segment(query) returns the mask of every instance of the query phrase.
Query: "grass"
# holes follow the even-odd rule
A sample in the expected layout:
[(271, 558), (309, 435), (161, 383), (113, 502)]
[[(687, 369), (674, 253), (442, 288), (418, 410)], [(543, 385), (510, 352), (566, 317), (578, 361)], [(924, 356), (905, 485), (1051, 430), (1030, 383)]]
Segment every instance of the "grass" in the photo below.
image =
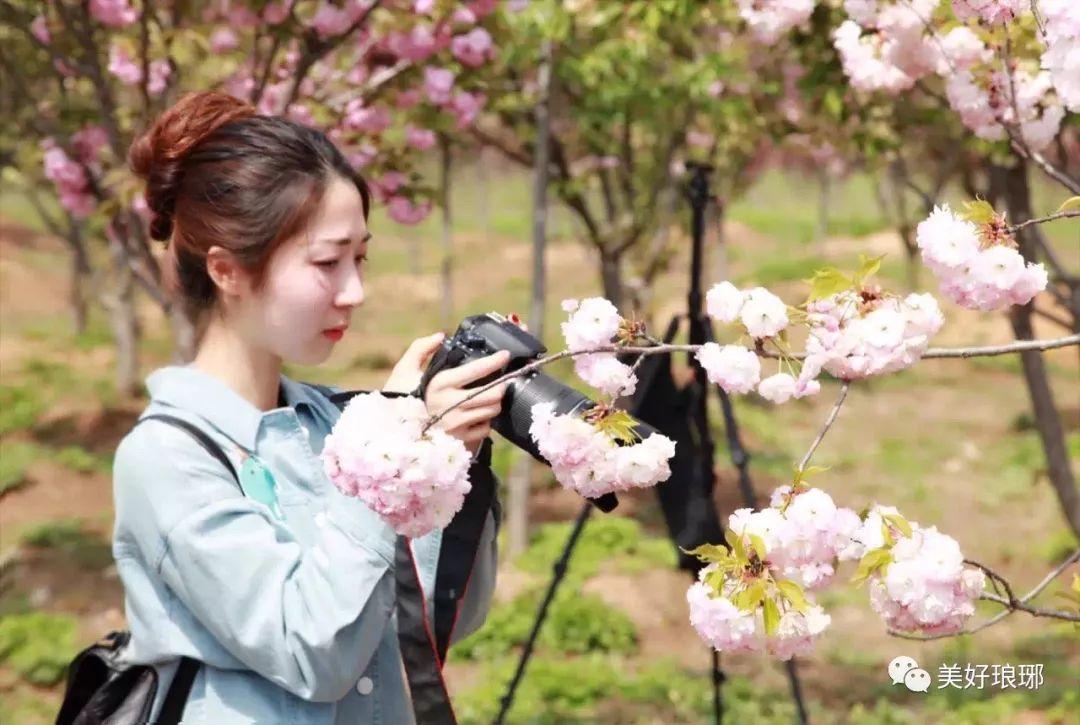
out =
[(16, 489), (27, 483), (27, 473), (32, 463), (41, 456), (41, 447), (33, 443), (22, 441), (0, 441), (0, 495)]
[(59, 615), (42, 612), (32, 612), (8, 616), (0, 620), (0, 662), (10, 667), (24, 680), (32, 685), (49, 686), (58, 683), (64, 675), (67, 665), (77, 648), (75, 642), (76, 620), (71, 615)]
[(110, 543), (99, 534), (86, 530), (84, 519), (78, 518), (54, 520), (40, 524), (22, 534), (22, 542), (29, 547), (52, 550), (76, 561), (86, 568), (101, 570), (113, 563)]

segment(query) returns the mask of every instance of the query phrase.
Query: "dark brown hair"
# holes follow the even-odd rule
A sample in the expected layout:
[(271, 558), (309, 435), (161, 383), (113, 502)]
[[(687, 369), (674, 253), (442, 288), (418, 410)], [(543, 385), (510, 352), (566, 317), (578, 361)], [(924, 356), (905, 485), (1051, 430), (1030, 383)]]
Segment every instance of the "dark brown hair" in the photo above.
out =
[(354, 183), (361, 196), (365, 218), (370, 210), (370, 189), (323, 132), (285, 119), (257, 114), (253, 106), (219, 92), (188, 93), (164, 113), (130, 148), (129, 161), (134, 172), (147, 182), (145, 197), (151, 214), (150, 231), (152, 238), (168, 242), (169, 251), (163, 272), (168, 292), (182, 303), (193, 318), (216, 302), (216, 287), (206, 270), (207, 250), (216, 245), (232, 252), (255, 279), (256, 288), (262, 285), (270, 258), (280, 244), (297, 233), (308, 222), (334, 174)]

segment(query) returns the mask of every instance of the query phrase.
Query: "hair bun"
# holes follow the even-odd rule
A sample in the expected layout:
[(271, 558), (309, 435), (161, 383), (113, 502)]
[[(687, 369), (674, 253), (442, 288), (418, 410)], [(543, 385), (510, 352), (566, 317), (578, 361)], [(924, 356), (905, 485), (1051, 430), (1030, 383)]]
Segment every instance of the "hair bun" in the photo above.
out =
[(153, 239), (168, 240), (171, 235), (173, 212), (177, 193), (182, 177), (182, 161), (192, 149), (222, 126), (236, 120), (256, 115), (255, 107), (232, 96), (218, 92), (209, 91), (187, 94), (159, 117), (151, 128), (134, 142), (129, 152), (129, 163), (134, 173), (147, 181), (145, 199), (151, 212), (150, 233)]

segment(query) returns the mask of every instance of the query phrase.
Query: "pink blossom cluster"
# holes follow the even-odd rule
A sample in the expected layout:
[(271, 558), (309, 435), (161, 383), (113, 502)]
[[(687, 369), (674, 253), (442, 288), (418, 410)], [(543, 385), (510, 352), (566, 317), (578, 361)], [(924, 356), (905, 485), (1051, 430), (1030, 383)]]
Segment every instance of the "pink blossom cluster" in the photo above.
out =
[(759, 340), (777, 336), (786, 328), (789, 322), (786, 304), (778, 297), (761, 286), (748, 290), (740, 290), (727, 281), (713, 285), (706, 295), (706, 309), (709, 316), (721, 323), (728, 324), (738, 321), (752, 338)]
[(371, 5), (370, 0), (346, 0), (343, 6), (339, 7), (331, 2), (323, 2), (317, 9), (311, 20), (311, 26), (322, 39), (335, 37), (344, 33), (361, 18)]
[(391, 219), (405, 225), (415, 225), (424, 220), (431, 213), (432, 205), (431, 200), (416, 201), (404, 196), (391, 197), (387, 205), (387, 212)]
[(782, 612), (776, 632), (770, 636), (766, 634), (763, 614), (760, 607), (750, 612), (739, 609), (732, 601), (739, 585), (735, 579), (729, 578), (721, 592), (717, 592), (704, 581), (717, 567), (711, 564), (700, 571), (699, 580), (687, 590), (690, 621), (697, 634), (708, 644), (719, 652), (767, 652), (778, 659), (787, 660), (794, 656), (808, 654), (818, 636), (822, 634), (831, 622), (831, 617), (818, 605), (810, 603), (805, 612), (790, 608)]
[(810, 331), (806, 344), (806, 355), (799, 381), (805, 383), (816, 377), (822, 369), (841, 380), (852, 380), (901, 370), (915, 363), (927, 348), (930, 338), (940, 330), (945, 321), (936, 300), (929, 294), (910, 294), (904, 298), (844, 291), (807, 304), (807, 321)]
[(44, 150), (43, 163), (45, 176), (55, 185), (61, 204), (77, 218), (85, 218), (93, 212), (97, 204), (86, 169), (97, 170), (100, 154), (107, 144), (107, 135), (103, 128), (97, 125), (88, 125), (76, 133), (71, 138), (71, 148), (75, 155), (74, 159), (50, 138), (42, 144)]
[[(937, 531), (936, 527), (924, 528), (910, 521), (911, 536), (906, 536), (894, 526), (888, 525), (884, 516), (898, 513), (894, 507), (874, 506), (852, 538), (857, 543), (855, 554), (861, 556), (878, 549), (887, 548), (892, 560), (871, 575), (869, 582), (870, 604), (892, 630), (928, 634), (949, 634), (962, 630), (966, 621), (975, 611), (975, 602), (983, 591), (985, 578), (981, 570), (966, 566), (957, 540)], [(883, 532), (887, 527), (895, 543), (887, 541)]]
[(573, 414), (555, 414), (555, 403), (537, 403), (531, 409), (532, 420), (529, 431), (540, 452), (549, 463), (556, 478), (561, 485), (584, 496), (592, 498), (607, 493), (652, 486), (670, 477), (669, 459), (675, 454), (675, 442), (660, 433), (655, 433), (633, 445), (620, 445), (597, 427)]
[(834, 33), (834, 45), (840, 55), (844, 71), (855, 88), (862, 91), (882, 91), (894, 95), (913, 86), (916, 81), (936, 70), (939, 54), (938, 46), (924, 35), (926, 24), (939, 0), (915, 0), (893, 3), (880, 3), (875, 0), (845, 0), (844, 7), (851, 18), (840, 25)]
[(1024, 4), (1023, 0), (952, 0), (952, 8), (957, 18), (961, 20), (977, 19), (989, 25), (1005, 24), (1018, 16), (1023, 9)]
[(1071, 111), (1080, 112), (1080, 4), (1074, 0), (1041, 0), (1039, 8), (1044, 17), (1043, 27), (1046, 49), (1041, 58), (1041, 66), (1050, 73), (1054, 87), (1062, 103)]
[(739, 345), (720, 345), (712, 341), (702, 345), (695, 353), (695, 357), (705, 370), (709, 381), (719, 386), (728, 394), (744, 394), (753, 390), (760, 380), (761, 368), (760, 362), (754, 351)]
[[(617, 309), (608, 299), (595, 297), (582, 300), (570, 299), (562, 300), (562, 310), (571, 314), (568, 320), (560, 326), (567, 344), (567, 349), (573, 352), (611, 345), (624, 321)], [(576, 375), (588, 384), (611, 396), (632, 395), (636, 389), (637, 379), (631, 368), (617, 359), (613, 353), (599, 352), (574, 356), (574, 367)]]
[(1025, 304), (1046, 287), (1048, 278), (1043, 264), (1026, 262), (1019, 252), (1007, 242), (1008, 236), (1001, 236), (987, 247), (983, 243), (979, 226), (958, 216), (946, 204), (935, 208), (929, 217), (918, 225), (915, 238), (923, 260), (938, 279), (942, 293), (957, 304), (970, 309), (988, 311), (997, 310), (1012, 304)]
[(481, 93), (473, 93), (460, 89), (455, 90), (454, 86), (456, 77), (453, 71), (445, 68), (426, 67), (424, 71), (423, 92), (429, 103), (455, 116), (459, 130), (466, 128), (473, 123), (486, 102), (486, 96)]
[(816, 4), (816, 0), (737, 0), (740, 15), (749, 27), (755, 39), (764, 44), (774, 44), (779, 38), (793, 28), (806, 26)]
[[(115, 41), (110, 45), (108, 60), (108, 71), (123, 85), (134, 86), (143, 82), (143, 71), (141, 61), (135, 59), (130, 53), (126, 45), (121, 41)], [(160, 95), (166, 89), (172, 70), (168, 61), (163, 59), (154, 59), (149, 62), (146, 86), (149, 93), (154, 96)]]
[(375, 392), (360, 394), (349, 401), (325, 442), (321, 457), (327, 478), (344, 494), (358, 498), (387, 522), (398, 534), (415, 538), (447, 525), (460, 508), (471, 485), (468, 476), (470, 456), (463, 443), (436, 427), (422, 433), (428, 414), (423, 401), (408, 397), (390, 398)]
[(791, 486), (783, 486), (773, 492), (769, 506), (757, 512), (747, 508), (735, 510), (728, 519), (728, 529), (741, 537), (758, 536), (764, 542), (768, 564), (778, 575), (796, 582), (809, 590), (820, 589), (834, 578), (836, 561), (850, 558), (851, 537), (861, 523), (857, 514), (851, 509), (837, 506), (829, 495), (821, 489), (802, 487), (793, 490)]
[[(1052, 0), (1049, 10), (1064, 22), (1045, 23), (1047, 49), (1042, 58), (1046, 72), (1036, 73), (1017, 66), (1007, 78), (978, 33), (968, 26), (958, 26), (941, 35), (933, 31), (930, 24), (940, 0), (904, 0), (898, 3), (875, 0), (844, 0), (844, 7), (850, 18), (839, 26), (834, 33), (834, 43), (852, 87), (862, 91), (880, 91), (894, 95), (909, 89), (922, 78), (935, 73), (944, 78), (946, 98), (963, 123), (978, 136), (987, 140), (1002, 140), (1006, 137), (1005, 125), (1015, 126), (1027, 145), (1036, 151), (1045, 148), (1056, 136), (1065, 114), (1063, 103), (1071, 108), (1080, 103), (1080, 52), (1073, 52), (1080, 44), (1080, 12), (1070, 0)], [(977, 18), (987, 25), (1006, 23), (1024, 9), (1021, 0), (956, 0), (952, 5), (959, 19)]]
[(103, 25), (115, 28), (123, 28), (135, 22), (139, 17), (138, 12), (130, 4), (129, 0), (90, 0), (88, 7), (89, 12), (92, 18)]
[(1052, 76), (1046, 71), (1031, 73), (1023, 69), (1016, 69), (1009, 78), (999, 71), (980, 75), (968, 70), (962, 70), (947, 78), (945, 88), (950, 105), (960, 117), (962, 122), (978, 136), (987, 140), (1003, 140), (1006, 136), (1005, 126), (1016, 126), (1025, 143), (1035, 150), (1041, 150), (1054, 141), (1066, 112), (1054, 90)]
[(451, 52), (463, 65), (475, 68), (483, 65), (494, 58), (494, 47), (491, 35), (487, 30), (481, 27), (475, 27), (467, 33), (454, 37), (451, 43)]

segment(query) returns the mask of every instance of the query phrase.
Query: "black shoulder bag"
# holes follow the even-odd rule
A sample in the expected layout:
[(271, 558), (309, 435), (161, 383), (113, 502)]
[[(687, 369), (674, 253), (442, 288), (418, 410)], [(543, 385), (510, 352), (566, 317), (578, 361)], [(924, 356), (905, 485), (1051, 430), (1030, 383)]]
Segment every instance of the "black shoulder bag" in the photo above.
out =
[[(119, 662), (120, 653), (130, 638), (129, 631), (113, 631), (97, 643), (80, 652), (69, 665), (64, 698), (56, 721), (57, 725), (148, 725), (158, 687), (158, 674), (150, 665), (127, 665)], [(176, 725), (179, 721), (201, 662), (183, 656), (166, 695), (155, 725)], [(202, 431), (188, 421), (166, 414), (152, 414), (139, 419), (136, 424), (149, 420), (160, 420), (185, 430), (209, 453), (229, 470), (239, 487), (239, 481), (234, 467), (218, 445)]]

